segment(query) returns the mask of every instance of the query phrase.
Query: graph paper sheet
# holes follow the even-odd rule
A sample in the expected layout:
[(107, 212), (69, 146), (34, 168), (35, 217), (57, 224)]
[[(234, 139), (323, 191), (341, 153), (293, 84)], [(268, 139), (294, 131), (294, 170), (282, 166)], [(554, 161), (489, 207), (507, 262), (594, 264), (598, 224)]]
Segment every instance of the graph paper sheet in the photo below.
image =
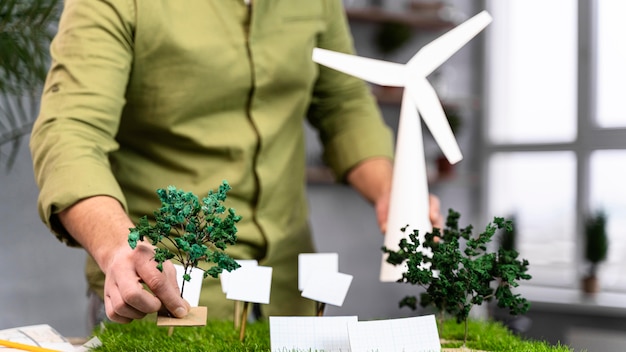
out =
[[(64, 337), (48, 324), (40, 324), (7, 329), (4, 330), (0, 330), (0, 339), (16, 343), (53, 350), (70, 352), (75, 351), (75, 347), (64, 338)], [(0, 345), (0, 351), (14, 352), (21, 351), (23, 350), (20, 350)]]
[(441, 352), (441, 347), (434, 315), (416, 317), (375, 321), (351, 322), (348, 327), (351, 352)]
[(342, 352), (350, 352), (350, 341), (348, 335), (348, 324), (357, 322), (357, 316), (301, 317), (269, 317), (270, 327), (271, 352), (307, 351)]

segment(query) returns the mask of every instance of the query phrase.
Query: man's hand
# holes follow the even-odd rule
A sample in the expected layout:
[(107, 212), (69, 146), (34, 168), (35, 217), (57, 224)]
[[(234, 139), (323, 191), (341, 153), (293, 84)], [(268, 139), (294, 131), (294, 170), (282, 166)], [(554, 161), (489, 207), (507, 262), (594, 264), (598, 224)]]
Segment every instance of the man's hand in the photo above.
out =
[(444, 217), (441, 212), (441, 208), (440, 201), (438, 197), (430, 193), (429, 198), (429, 215), (433, 228), (438, 228), (443, 230), (445, 224)]
[[(382, 233), (386, 233), (387, 227), (387, 221), (388, 217), (390, 193), (388, 193), (379, 199), (375, 204), (375, 209), (378, 222), (380, 228)], [(444, 223), (444, 219), (441, 213), (440, 208), (440, 201), (438, 197), (430, 193), (429, 198), (429, 217), (433, 228), (443, 229)]]
[[(361, 194), (374, 205), (379, 227), (383, 234), (386, 232), (388, 212), (390, 203), (390, 199), (392, 176), (392, 164), (390, 160), (386, 158), (372, 158), (364, 161), (357, 165), (348, 173), (347, 178), (348, 182)], [(440, 208), (440, 203), (439, 198), (433, 195), (429, 195), (430, 204), (429, 215), (433, 227), (443, 228), (444, 223)]]
[[(177, 317), (184, 317), (189, 310), (189, 304), (180, 297), (180, 292), (176, 280), (176, 272), (170, 261), (163, 263), (163, 273), (156, 268), (157, 263), (153, 260), (154, 250), (150, 245), (139, 243), (135, 249), (125, 249), (114, 255), (105, 272), (105, 295), (104, 299), (107, 316), (113, 321), (120, 323), (127, 323), (135, 319), (140, 319), (149, 313), (160, 311), (167, 311)], [(146, 284), (152, 293), (144, 289), (142, 283)]]
[[(105, 274), (104, 300), (107, 315), (113, 322), (126, 323), (152, 313), (165, 309), (177, 317), (184, 317), (189, 312), (189, 304), (181, 298), (176, 280), (174, 267), (170, 262), (164, 263), (162, 273), (157, 269), (152, 245), (141, 243), (133, 250), (127, 242), (129, 229), (135, 227), (117, 200), (107, 196), (96, 196), (81, 200), (59, 214), (59, 219), (68, 232), (79, 242), (96, 261)], [(142, 284), (145, 284), (152, 293), (145, 290)]]

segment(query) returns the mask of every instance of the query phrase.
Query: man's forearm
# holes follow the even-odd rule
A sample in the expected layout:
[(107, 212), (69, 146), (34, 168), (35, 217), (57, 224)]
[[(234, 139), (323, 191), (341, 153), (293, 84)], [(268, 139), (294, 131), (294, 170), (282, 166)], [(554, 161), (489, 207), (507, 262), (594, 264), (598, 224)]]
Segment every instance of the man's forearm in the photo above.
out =
[(80, 201), (59, 214), (59, 219), (68, 232), (73, 236), (75, 240), (83, 246), (88, 253), (92, 255), (102, 270), (106, 270), (108, 266), (108, 259), (120, 248), (130, 247), (126, 244), (129, 231), (134, 225), (119, 202), (114, 198), (107, 196), (94, 196)]
[[(169, 263), (161, 271), (156, 268), (156, 263), (150, 260), (154, 255), (153, 248), (145, 243), (132, 250), (127, 241), (129, 231), (134, 225), (118, 201), (110, 196), (96, 196), (82, 200), (59, 214), (60, 220), (67, 230), (93, 257), (106, 275), (104, 291), (104, 299), (107, 315), (112, 321), (127, 323), (134, 319), (139, 319), (150, 313), (156, 312), (163, 307), (177, 317), (183, 317), (188, 313), (189, 304), (180, 297), (180, 291), (177, 286), (174, 267)], [(149, 286), (150, 292), (144, 289), (142, 282)]]
[(377, 157), (365, 160), (354, 167), (347, 175), (347, 181), (366, 199), (374, 206), (379, 227), (382, 233), (386, 233), (386, 227), (392, 179), (392, 162), (387, 158)]
[(347, 180), (351, 185), (355, 189), (366, 199), (374, 205), (383, 197), (388, 197), (391, 187), (393, 165), (390, 159), (381, 157), (376, 157), (365, 160), (354, 167), (347, 175)]

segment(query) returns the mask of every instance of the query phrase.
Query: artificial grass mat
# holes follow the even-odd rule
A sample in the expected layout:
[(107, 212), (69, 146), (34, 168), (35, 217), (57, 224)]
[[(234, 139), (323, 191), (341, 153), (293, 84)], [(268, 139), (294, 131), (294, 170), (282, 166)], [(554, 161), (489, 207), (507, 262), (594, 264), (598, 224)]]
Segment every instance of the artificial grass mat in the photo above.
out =
[[(157, 327), (154, 321), (144, 319), (127, 324), (106, 324), (104, 328), (96, 334), (102, 342), (102, 346), (92, 350), (100, 352), (143, 352), (222, 351), (270, 351), (269, 322), (263, 321), (248, 324), (244, 342), (239, 342), (239, 331), (234, 328), (232, 321), (209, 321), (206, 327), (178, 327), (174, 328), (172, 335), (168, 336), (169, 327)], [(551, 346), (545, 342), (524, 340), (512, 334), (499, 323), (491, 322), (470, 321), (467, 347), (471, 350), (498, 351), (553, 352), (569, 352), (573, 350), (565, 346)], [(464, 333), (464, 325), (451, 320), (445, 322), (441, 332), (442, 344), (443, 349), (461, 347)]]

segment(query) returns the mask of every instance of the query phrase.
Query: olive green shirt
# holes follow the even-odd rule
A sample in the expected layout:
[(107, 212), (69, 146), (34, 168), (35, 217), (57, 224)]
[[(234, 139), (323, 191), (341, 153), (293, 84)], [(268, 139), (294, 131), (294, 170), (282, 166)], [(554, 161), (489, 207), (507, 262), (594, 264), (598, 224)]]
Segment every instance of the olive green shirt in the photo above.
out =
[[(293, 281), (296, 253), (312, 251), (307, 214), (303, 118), (319, 130), (325, 160), (340, 181), (358, 162), (373, 156), (392, 156), (392, 139), (364, 82), (315, 64), (311, 58), (314, 46), (342, 52), (354, 51), (340, 0), (256, 0), (251, 7), (239, 0), (66, 0), (57, 35), (51, 45), (52, 63), (42, 96), (41, 110), (32, 133), (31, 146), (36, 180), (40, 188), (38, 203), (41, 218), (65, 243), (77, 245), (54, 215), (81, 199), (104, 194), (118, 199), (134, 221), (160, 207), (155, 190), (169, 185), (204, 196), (226, 179), (232, 187), (226, 203), (244, 218), (238, 225), (238, 243), (229, 253), (238, 258), (254, 258), (275, 268), (272, 294), (283, 289), (297, 295), (297, 280)], [(90, 259), (87, 270), (90, 287), (102, 294), (104, 276)]]

